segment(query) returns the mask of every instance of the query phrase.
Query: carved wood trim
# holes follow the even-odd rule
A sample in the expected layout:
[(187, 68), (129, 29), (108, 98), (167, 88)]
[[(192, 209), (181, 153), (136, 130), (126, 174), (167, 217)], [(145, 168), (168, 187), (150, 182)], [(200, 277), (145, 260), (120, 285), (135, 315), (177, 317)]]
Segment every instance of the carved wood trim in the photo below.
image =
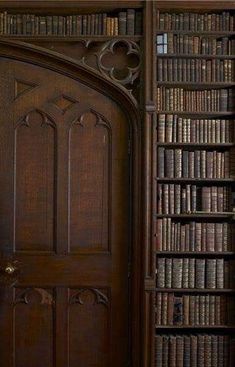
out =
[(92, 293), (94, 296), (95, 297), (94, 304), (101, 304), (105, 306), (106, 308), (109, 304), (109, 299), (107, 295), (105, 294), (100, 290), (96, 288), (81, 288), (79, 289), (78, 289), (76, 293), (75, 293), (70, 297), (69, 304), (77, 304), (84, 305), (84, 301), (82, 299), (82, 295), (86, 292)]

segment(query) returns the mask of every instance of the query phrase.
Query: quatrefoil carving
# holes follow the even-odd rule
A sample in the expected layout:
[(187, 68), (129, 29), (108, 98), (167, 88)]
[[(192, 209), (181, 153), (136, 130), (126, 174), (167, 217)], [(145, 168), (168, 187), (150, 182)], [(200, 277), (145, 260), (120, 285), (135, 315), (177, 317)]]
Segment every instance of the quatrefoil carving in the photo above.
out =
[(98, 67), (100, 72), (105, 75), (109, 77), (116, 82), (122, 84), (123, 86), (132, 85), (139, 76), (140, 72), (140, 49), (137, 43), (132, 41), (122, 40), (113, 40), (113, 41), (105, 43), (102, 48), (97, 54), (98, 60)]

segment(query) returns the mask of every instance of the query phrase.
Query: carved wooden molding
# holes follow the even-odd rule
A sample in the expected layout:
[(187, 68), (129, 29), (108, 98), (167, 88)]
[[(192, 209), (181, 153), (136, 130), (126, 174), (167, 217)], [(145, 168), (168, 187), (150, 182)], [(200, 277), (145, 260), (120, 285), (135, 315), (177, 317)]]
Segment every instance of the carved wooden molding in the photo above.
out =
[(31, 113), (35, 112), (39, 114), (41, 116), (42, 120), (42, 126), (44, 125), (48, 125), (54, 128), (56, 127), (55, 123), (54, 122), (48, 114), (43, 111), (38, 109), (35, 109), (30, 111), (20, 119), (16, 125), (15, 129), (17, 130), (17, 128), (23, 125), (30, 127), (30, 117)]
[(109, 301), (108, 296), (96, 288), (79, 288), (76, 293), (72, 294), (69, 301), (70, 304), (77, 304), (84, 305), (84, 301), (82, 299), (82, 295), (87, 292), (92, 293), (94, 297), (94, 303), (92, 304), (102, 304), (107, 307), (109, 305)]
[(21, 289), (18, 293), (16, 289), (16, 294), (15, 298), (14, 305), (21, 303), (28, 305), (29, 304), (33, 303), (33, 301), (38, 300), (37, 304), (46, 305), (50, 305), (50, 306), (54, 304), (53, 294), (48, 290), (40, 288), (27, 288), (25, 289)]

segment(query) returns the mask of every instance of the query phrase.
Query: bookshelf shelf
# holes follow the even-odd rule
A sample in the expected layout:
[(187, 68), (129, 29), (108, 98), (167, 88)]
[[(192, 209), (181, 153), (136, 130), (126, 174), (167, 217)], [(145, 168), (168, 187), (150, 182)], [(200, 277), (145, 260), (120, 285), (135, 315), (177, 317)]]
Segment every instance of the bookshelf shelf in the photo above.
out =
[(155, 254), (158, 256), (169, 257), (175, 256), (173, 257), (213, 257), (211, 258), (218, 257), (235, 257), (235, 252), (229, 252), (231, 251), (226, 252), (222, 251), (221, 252), (215, 251), (206, 252), (200, 251), (155, 251)]
[(191, 219), (191, 220), (199, 218), (200, 219), (232, 219), (233, 215), (234, 215), (233, 213), (229, 214), (219, 213), (211, 213), (203, 214), (197, 213), (193, 213), (191, 214), (156, 214), (155, 217), (158, 218), (168, 218), (187, 219)]
[(138, 35), (132, 35), (134, 36), (126, 35), (109, 36), (107, 35), (91, 35), (69, 36), (52, 36), (48, 35), (44, 36), (33, 35), (35, 36), (25, 35), (0, 35), (0, 39), (14, 40), (29, 41), (31, 40), (39, 42), (64, 42), (68, 43), (73, 42), (78, 42), (82, 41), (87, 40), (95, 42), (102, 42), (111, 40), (115, 39), (116, 40), (128, 40), (137, 42), (141, 40), (143, 37)]
[(217, 294), (224, 294), (222, 293), (231, 294), (235, 294), (235, 289), (213, 289), (186, 289), (180, 288), (182, 289), (174, 288), (155, 288), (156, 292), (175, 293), (181, 293), (179, 294), (188, 293), (198, 293)]
[(235, 331), (235, 326), (223, 325), (201, 325), (196, 326), (196, 325), (156, 325), (155, 326), (156, 329), (167, 330), (185, 330), (183, 329), (188, 330), (190, 329), (195, 330), (216, 330), (220, 329), (224, 330), (224, 329), (228, 330)]
[(190, 150), (200, 149), (201, 148), (205, 150), (212, 149), (226, 149), (235, 147), (235, 144), (233, 143), (171, 143), (173, 142), (166, 143), (158, 142), (156, 143), (158, 147), (177, 148), (186, 148)]
[(209, 118), (231, 117), (235, 115), (235, 112), (231, 111), (217, 111), (213, 112), (193, 111), (180, 111), (174, 110), (168, 111), (164, 110), (161, 110), (157, 111), (157, 114), (174, 114), (180, 116), (195, 117), (204, 118), (202, 117)]
[[(210, 82), (206, 83), (196, 82), (185, 82), (165, 81), (157, 81), (157, 85), (159, 86), (176, 87), (184, 87), (188, 89), (210, 89), (215, 88), (213, 89), (220, 88), (225, 88), (234, 87), (235, 85), (235, 83), (227, 82)], [(227, 113), (231, 111), (226, 111), (222, 114)]]
[(162, 182), (163, 182), (181, 183), (182, 184), (187, 183), (191, 183), (195, 184), (196, 183), (202, 185), (206, 183), (219, 184), (230, 184), (235, 183), (235, 180), (232, 178), (223, 178), (219, 179), (213, 178), (170, 178), (164, 177), (166, 178), (161, 178), (157, 177), (156, 180), (161, 183)]
[(181, 58), (200, 59), (235, 59), (235, 55), (219, 55), (201, 54), (182, 54), (164, 53), (165, 54), (161, 53), (157, 54), (158, 59), (159, 58)]
[(157, 29), (156, 34), (170, 33), (182, 35), (187, 35), (204, 36), (213, 37), (213, 38), (217, 37), (221, 37), (225, 36), (227, 37), (231, 37), (235, 36), (235, 32), (233, 31), (195, 31), (177, 30), (158, 30)]

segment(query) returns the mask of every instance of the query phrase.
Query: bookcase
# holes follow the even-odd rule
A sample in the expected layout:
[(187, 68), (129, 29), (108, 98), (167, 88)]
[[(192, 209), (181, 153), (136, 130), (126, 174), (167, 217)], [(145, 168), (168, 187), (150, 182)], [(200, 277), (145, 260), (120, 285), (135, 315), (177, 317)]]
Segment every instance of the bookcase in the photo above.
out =
[(222, 8), (205, 1), (197, 4), (189, 2), (156, 3), (156, 102), (157, 116), (155, 140), (156, 144), (156, 240), (156, 289), (155, 312), (155, 367), (168, 366), (172, 367), (185, 366), (220, 366), (229, 367), (234, 365), (235, 326), (234, 319), (234, 156), (234, 87), (235, 83), (234, 66), (235, 37), (234, 6), (226, 5)]
[[(95, 318), (97, 329), (94, 345), (102, 348), (101, 357), (92, 363), (94, 367), (116, 366), (122, 352), (129, 355), (124, 367), (233, 367), (235, 363), (235, 285), (234, 269), (235, 253), (235, 101), (235, 5), (235, 1), (189, 0), (142, 1), (136, 0), (103, 1), (61, 0), (0, 0), (0, 56), (46, 69), (52, 73), (57, 72), (99, 92), (111, 100), (112, 108), (107, 111), (105, 104), (93, 100), (95, 108), (103, 110), (103, 114), (97, 113), (96, 127), (107, 129), (111, 143), (110, 125), (103, 118), (106, 112), (111, 122), (113, 112), (120, 107), (131, 126), (128, 135), (129, 176), (125, 178), (129, 191), (130, 206), (126, 205), (128, 216), (129, 242), (127, 272), (128, 295), (113, 292), (123, 306), (128, 298), (127, 324), (128, 338), (109, 342), (111, 331), (105, 336), (103, 325), (119, 327), (117, 317), (108, 303), (110, 288), (106, 288), (104, 279), (91, 279), (92, 269), (87, 288), (82, 284), (77, 294), (73, 291), (72, 305), (83, 305), (82, 295), (89, 291), (88, 298), (95, 297), (95, 306), (104, 308)], [(58, 342), (52, 342), (58, 367), (65, 367), (68, 354), (68, 338), (66, 327), (60, 327), (67, 324), (63, 307), (67, 300), (58, 305), (46, 299), (55, 313), (52, 334), (59, 335)], [(48, 98), (42, 109), (51, 112), (47, 115), (42, 114), (47, 125), (54, 126), (47, 116), (60, 113), (60, 121), (73, 116), (73, 108), (85, 104), (94, 114), (94, 108), (87, 102), (63, 93)], [(20, 98), (30, 92), (40, 90), (39, 84), (24, 75), (14, 80), (14, 91), (8, 97), (22, 109)], [(85, 332), (89, 329), (91, 345), (93, 340), (93, 328), (85, 323), (91, 318), (84, 312), (81, 322)], [(2, 334), (11, 345), (9, 314), (5, 319)], [(89, 257), (96, 256), (101, 270), (111, 252), (103, 254), (98, 251)], [(0, 361), (5, 366), (12, 357), (11, 350), (2, 352), (5, 346), (0, 348)], [(87, 351), (83, 355), (96, 354), (81, 337), (81, 346), (69, 349)], [(116, 346), (117, 358), (109, 363), (108, 358), (111, 343)], [(44, 97), (42, 92), (31, 104), (39, 103)], [(66, 300), (66, 295), (60, 288), (58, 294)], [(110, 190), (107, 196), (111, 202), (114, 192)], [(44, 284), (34, 284), (36, 290)], [(100, 259), (104, 254), (105, 259), (101, 265)], [(50, 281), (45, 280), (46, 291)], [(120, 203), (119, 216), (123, 214)], [(81, 364), (86, 365), (87, 360), (81, 360)], [(82, 120), (74, 125), (82, 126)], [(106, 220), (111, 223), (112, 215)]]

